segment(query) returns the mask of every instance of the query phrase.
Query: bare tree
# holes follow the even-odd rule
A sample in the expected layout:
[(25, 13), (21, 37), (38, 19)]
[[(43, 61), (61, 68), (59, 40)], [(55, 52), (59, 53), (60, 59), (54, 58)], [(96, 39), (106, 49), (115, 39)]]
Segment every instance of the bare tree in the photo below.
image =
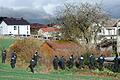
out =
[(57, 11), (57, 21), (61, 24), (63, 25), (62, 34), (64, 38), (64, 39), (77, 41), (79, 43), (80, 40), (84, 40), (86, 44), (88, 44), (92, 42), (94, 39), (94, 43), (96, 43), (97, 33), (100, 31), (101, 27), (108, 18), (107, 14), (106, 13), (100, 6), (101, 5), (96, 4), (92, 5), (88, 3), (83, 3), (85, 4), (81, 3), (83, 4), (65, 4), (63, 8), (59, 11)]

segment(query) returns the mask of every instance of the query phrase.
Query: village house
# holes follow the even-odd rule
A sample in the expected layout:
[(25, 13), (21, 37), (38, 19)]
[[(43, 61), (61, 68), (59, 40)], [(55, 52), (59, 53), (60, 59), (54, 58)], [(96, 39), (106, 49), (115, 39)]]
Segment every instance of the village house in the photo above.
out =
[(60, 33), (60, 28), (57, 28), (50, 27), (46, 28), (43, 28), (39, 29), (38, 33), (39, 37), (40, 35), (42, 39), (47, 40), (51, 40), (60, 39), (61, 34)]
[(7, 35), (20, 36), (30, 36), (30, 25), (28, 21), (22, 18), (16, 18), (10, 17), (12, 18), (4, 17), (0, 17), (0, 35)]
[(105, 24), (101, 29), (99, 33), (98, 34), (98, 38), (99, 36), (98, 41), (98, 42), (101, 48), (101, 50), (103, 50), (107, 49), (113, 52), (120, 52), (119, 48), (120, 50), (120, 42), (119, 44), (120, 40), (120, 37), (119, 39), (120, 35), (120, 24), (119, 20), (113, 19), (112, 20), (108, 20)]
[(117, 31), (119, 35), (120, 31), (120, 22), (118, 20), (114, 19), (110, 20), (109, 19), (106, 23), (105, 21), (105, 25), (103, 26), (98, 34), (98, 36), (102, 39), (116, 39), (117, 37)]

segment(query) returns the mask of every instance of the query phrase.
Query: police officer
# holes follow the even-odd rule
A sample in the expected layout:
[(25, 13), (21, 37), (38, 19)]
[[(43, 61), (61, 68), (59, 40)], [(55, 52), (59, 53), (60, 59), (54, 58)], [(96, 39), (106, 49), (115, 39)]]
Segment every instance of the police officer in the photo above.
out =
[(79, 66), (80, 70), (82, 68), (84, 68), (84, 58), (82, 54), (78, 59), (79, 61)]
[(6, 57), (6, 52), (7, 54), (6, 50), (3, 50), (2, 53), (2, 63), (5, 63)]
[(119, 66), (119, 61), (118, 54), (116, 54), (116, 57), (114, 59), (114, 71), (117, 72), (118, 72)]
[(98, 58), (99, 68), (98, 66), (99, 70), (103, 70), (103, 65), (105, 60), (103, 55), (102, 55)]
[(12, 69), (15, 68), (16, 61), (17, 57), (15, 50), (11, 55), (11, 65)]
[(58, 62), (59, 64), (59, 58), (55, 55), (54, 59), (53, 60), (53, 66), (55, 70), (58, 70), (58, 65), (59, 67)]
[(89, 57), (89, 67), (90, 69), (94, 69), (95, 67), (95, 58), (93, 54), (92, 53)]
[(67, 66), (69, 69), (73, 68), (75, 60), (75, 59), (72, 54), (69, 58), (69, 60), (67, 62)]
[(34, 59), (33, 57), (31, 61), (30, 60), (30, 65), (28, 66), (30, 69), (33, 74), (34, 72), (34, 68), (36, 64), (35, 60)]
[(33, 56), (34, 62), (35, 60), (35, 64), (36, 66), (40, 57), (38, 54), (37, 50)]
[(65, 60), (64, 56), (62, 56), (59, 61), (59, 65), (60, 69), (64, 70), (65, 68)]

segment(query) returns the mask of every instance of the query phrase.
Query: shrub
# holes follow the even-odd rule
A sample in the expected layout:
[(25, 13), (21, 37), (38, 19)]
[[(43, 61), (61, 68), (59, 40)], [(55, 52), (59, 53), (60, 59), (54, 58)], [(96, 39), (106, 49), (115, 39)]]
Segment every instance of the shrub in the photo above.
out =
[(89, 56), (93, 53), (90, 51), (85, 51), (87, 52), (83, 53), (84, 60), (84, 64), (86, 65), (90, 65), (89, 64), (88, 60), (89, 62)]

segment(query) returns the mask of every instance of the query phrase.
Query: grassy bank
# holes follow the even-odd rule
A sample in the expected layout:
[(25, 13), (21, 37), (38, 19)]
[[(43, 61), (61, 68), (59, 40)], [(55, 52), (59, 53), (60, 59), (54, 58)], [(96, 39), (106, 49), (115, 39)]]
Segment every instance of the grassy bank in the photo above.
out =
[(107, 78), (109, 77), (105, 78), (102, 78), (94, 76), (82, 76), (74, 74), (74, 71), (70, 70), (72, 71), (65, 70), (65, 71), (60, 70), (58, 71), (54, 71), (50, 73), (45, 74), (39, 73), (34, 73), (36, 74), (31, 73), (28, 69), (27, 71), (24, 69), (14, 68), (16, 69), (11, 69), (10, 65), (6, 64), (1, 64), (0, 62), (0, 80), (112, 80), (112, 78)]

